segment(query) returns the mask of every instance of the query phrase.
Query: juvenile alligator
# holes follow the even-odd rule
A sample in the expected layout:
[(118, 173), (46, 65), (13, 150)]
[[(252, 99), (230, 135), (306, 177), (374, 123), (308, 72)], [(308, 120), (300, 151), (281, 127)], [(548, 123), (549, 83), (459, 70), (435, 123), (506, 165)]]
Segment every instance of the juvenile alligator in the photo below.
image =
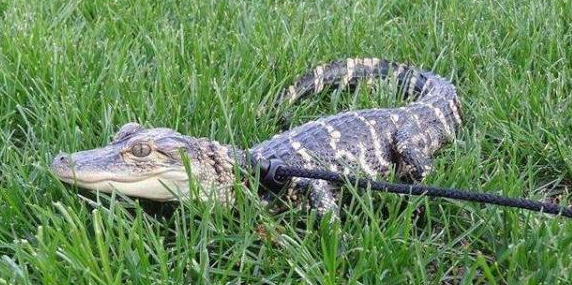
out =
[[(419, 70), (403, 64), (398, 64), (375, 58), (363, 58), (334, 62), (318, 66), (312, 71), (303, 76), (278, 97), (278, 104), (293, 103), (302, 97), (317, 93), (327, 88), (354, 88), (359, 81), (374, 82), (397, 82), (398, 89), (413, 102), (400, 108), (358, 110), (346, 112), (312, 121), (280, 134), (247, 150), (243, 150), (208, 139), (182, 135), (168, 128), (158, 128), (146, 129), (135, 123), (128, 123), (117, 132), (109, 145), (101, 148), (68, 154), (62, 153), (55, 158), (52, 167), (54, 172), (62, 181), (88, 189), (109, 192), (115, 189), (127, 195), (162, 201), (176, 199), (175, 193), (184, 198), (189, 196), (189, 179), (180, 154), (182, 149), (189, 158), (191, 174), (201, 186), (200, 195), (202, 199), (213, 198), (226, 202), (233, 202), (234, 166), (249, 170), (250, 158), (259, 159), (279, 158), (287, 165), (308, 168), (321, 168), (340, 173), (360, 172), (371, 179), (386, 175), (395, 168), (400, 175), (419, 181), (431, 171), (431, 156), (444, 144), (453, 139), (461, 123), (458, 100), (455, 88), (450, 82), (430, 72)], [(299, 202), (308, 189), (309, 204), (320, 214), (330, 211), (337, 211), (336, 190), (339, 186), (321, 180), (293, 179), (285, 192), (286, 201)], [(271, 195), (262, 194), (263, 201), (268, 202)]]

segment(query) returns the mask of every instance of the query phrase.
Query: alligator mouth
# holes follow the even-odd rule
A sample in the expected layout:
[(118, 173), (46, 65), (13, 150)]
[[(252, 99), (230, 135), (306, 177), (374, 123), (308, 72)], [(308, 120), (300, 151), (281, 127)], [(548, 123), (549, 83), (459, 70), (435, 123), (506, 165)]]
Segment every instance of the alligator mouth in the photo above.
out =
[(141, 175), (117, 175), (113, 173), (87, 173), (79, 171), (74, 171), (70, 169), (66, 170), (56, 168), (52, 168), (53, 171), (59, 179), (67, 183), (79, 183), (88, 184), (117, 182), (118, 183), (137, 183), (148, 179), (185, 180), (182, 176), (186, 176), (186, 172), (176, 169), (167, 169), (143, 176)]
[(129, 196), (134, 196), (159, 201), (169, 201), (178, 198), (176, 193), (184, 197), (188, 191), (188, 179), (185, 172), (173, 170), (166, 170), (158, 173), (152, 176), (126, 177), (131, 179), (126, 179), (115, 176), (101, 177), (101, 176), (81, 174), (83, 175), (65, 173), (54, 169), (54, 172), (60, 180), (68, 184), (77, 186), (85, 189), (107, 193), (118, 191)]

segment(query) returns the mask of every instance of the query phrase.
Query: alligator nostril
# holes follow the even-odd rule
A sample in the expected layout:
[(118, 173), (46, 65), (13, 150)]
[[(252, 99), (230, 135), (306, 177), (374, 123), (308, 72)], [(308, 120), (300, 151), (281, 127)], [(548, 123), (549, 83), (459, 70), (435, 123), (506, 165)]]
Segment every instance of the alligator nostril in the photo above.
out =
[(62, 164), (68, 164), (70, 160), (69, 159), (69, 154), (65, 153), (60, 153), (54, 158), (54, 162), (56, 162)]

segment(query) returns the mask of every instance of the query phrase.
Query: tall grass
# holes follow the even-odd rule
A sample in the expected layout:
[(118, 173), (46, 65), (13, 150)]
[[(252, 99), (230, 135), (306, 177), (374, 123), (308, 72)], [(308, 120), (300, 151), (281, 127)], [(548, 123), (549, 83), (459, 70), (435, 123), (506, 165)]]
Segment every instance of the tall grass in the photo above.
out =
[[(344, 206), (344, 220), (333, 225), (317, 224), (314, 216), (296, 208), (273, 216), (260, 207), (254, 190), (236, 186), (240, 197), (234, 209), (225, 209), (213, 204), (188, 201), (171, 209), (171, 215), (151, 215), (145, 202), (110, 196), (92, 196), (75, 188), (65, 187), (49, 171), (49, 163), (57, 152), (92, 148), (105, 144), (121, 124), (135, 120), (147, 126), (165, 126), (193, 136), (202, 136), (247, 148), (279, 132), (276, 120), (268, 115), (256, 118), (257, 107), (315, 64), (348, 57), (375, 56), (410, 63), (452, 79), (458, 88), (463, 105), (464, 126), (455, 141), (437, 155), (434, 173), (423, 183), (537, 199), (556, 199), (568, 205), (572, 171), (572, 48), (572, 5), (570, 1), (420, 1), (208, 1), (1, 0), (0, 13), (0, 284), (247, 283), (394, 284), (398, 283), (459, 284), (564, 284), (570, 281), (572, 225), (568, 220), (522, 211), (436, 199), (360, 194), (349, 186), (354, 198)], [(392, 106), (391, 93), (381, 89), (373, 93), (359, 91), (356, 98), (341, 100), (322, 98), (292, 108), (294, 125), (349, 108)], [(417, 221), (413, 212), (422, 206), (425, 212)]]

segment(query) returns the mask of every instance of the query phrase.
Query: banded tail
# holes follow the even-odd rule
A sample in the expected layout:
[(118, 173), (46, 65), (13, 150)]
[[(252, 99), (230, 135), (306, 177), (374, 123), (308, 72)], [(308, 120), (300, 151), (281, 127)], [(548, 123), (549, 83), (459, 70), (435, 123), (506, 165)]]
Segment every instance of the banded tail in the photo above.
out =
[(455, 93), (454, 86), (444, 79), (430, 72), (422, 71), (404, 64), (395, 63), (383, 59), (373, 58), (349, 58), (343, 61), (336, 61), (318, 66), (311, 71), (302, 76), (292, 85), (285, 89), (279, 96), (275, 102), (275, 107), (279, 107), (284, 104), (291, 105), (295, 103), (301, 99), (318, 93), (325, 89), (337, 88), (342, 90), (348, 88), (353, 88), (363, 81), (369, 85), (374, 83), (375, 80), (388, 82), (395, 79), (398, 85), (396, 90), (401, 90), (405, 99), (410, 99), (417, 100), (425, 96), (436, 87), (445, 87), (450, 90), (439, 90), (442, 91), (451, 91)]

